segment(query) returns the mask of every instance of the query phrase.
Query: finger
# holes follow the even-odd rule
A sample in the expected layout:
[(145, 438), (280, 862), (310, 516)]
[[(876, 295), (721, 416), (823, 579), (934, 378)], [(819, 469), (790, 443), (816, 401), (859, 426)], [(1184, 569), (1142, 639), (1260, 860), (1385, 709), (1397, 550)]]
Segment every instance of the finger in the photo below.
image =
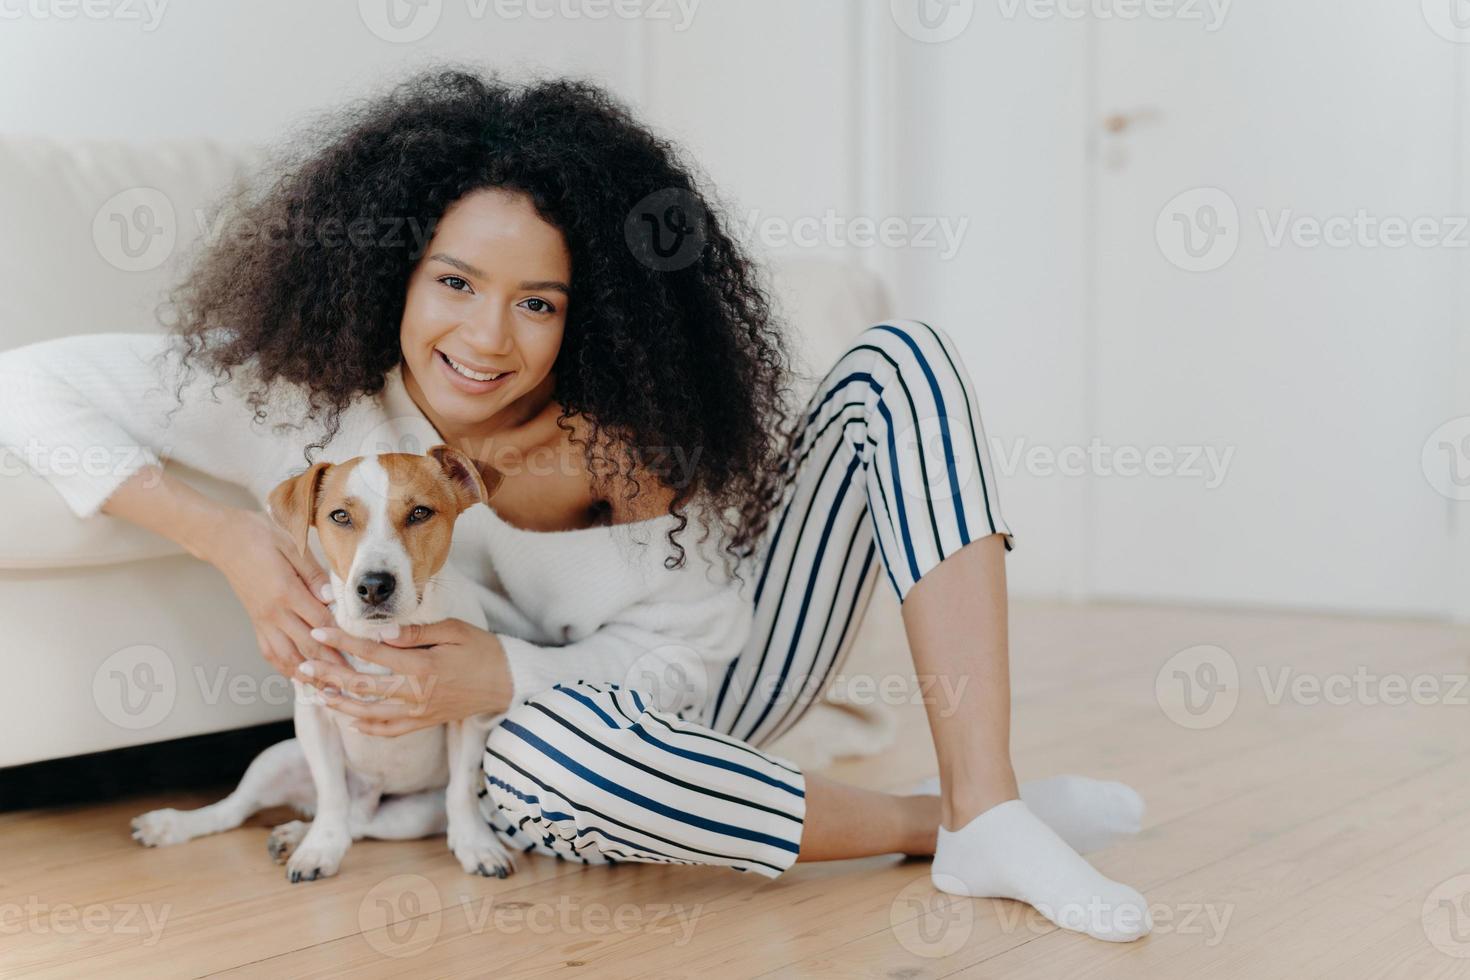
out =
[(286, 665), (275, 649), (273, 644), (257, 626), (255, 633), (259, 650), (262, 657), (270, 666), (279, 672), (288, 676), (294, 669), (294, 665)]
[(358, 701), (339, 693), (335, 694), (325, 690), (321, 694), (329, 707), (360, 719), (383, 721), (399, 720), (423, 716), (425, 712), (422, 705), (408, 705), (398, 701), (386, 701), (366, 702)]
[(399, 703), (419, 703), (418, 691), (400, 675), (376, 675), (364, 674), (347, 667), (338, 667), (318, 661), (307, 661), (296, 667), (296, 676), (320, 688), (331, 687), (357, 698), (370, 697), (386, 698)]
[(289, 601), (289, 608), (310, 627), (333, 625), (335, 621), (332, 613), (328, 606), (306, 593), (305, 589), (292, 589), (292, 594)]
[(329, 664), (347, 669), (352, 669), (343, 656), (329, 646), (324, 646), (312, 639), (312, 624), (297, 619), (291, 628), (291, 636), (303, 660)]
[(461, 620), (452, 618), (429, 624), (412, 624), (400, 627), (400, 631), (397, 637), (384, 639), (385, 644), (400, 648), (428, 646), (463, 641), (468, 624)]
[(324, 603), (330, 602), (334, 598), (331, 589), (329, 575), (310, 553), (297, 553), (294, 548), (287, 548), (283, 552), (294, 567), (298, 575), (313, 597)]
[(291, 676), (302, 659), (296, 650), (295, 646), (283, 632), (272, 626), (265, 626), (262, 631), (273, 653), (273, 661), (276, 665), (278, 670), (287, 677)]
[(313, 628), (310, 635), (317, 642), (360, 658), (387, 667), (397, 674), (411, 674), (416, 672), (414, 668), (422, 666), (423, 657), (368, 639), (351, 635), (333, 626)]

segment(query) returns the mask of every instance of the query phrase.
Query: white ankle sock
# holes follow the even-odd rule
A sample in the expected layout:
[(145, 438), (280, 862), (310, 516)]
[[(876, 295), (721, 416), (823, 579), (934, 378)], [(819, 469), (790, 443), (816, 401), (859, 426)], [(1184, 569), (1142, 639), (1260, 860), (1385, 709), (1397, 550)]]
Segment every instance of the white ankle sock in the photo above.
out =
[(1144, 897), (1134, 889), (1106, 878), (1081, 857), (1019, 799), (995, 805), (955, 832), (940, 827), (930, 878), (937, 889), (958, 896), (1006, 898), (1028, 903), (1056, 925), (1104, 940), (1120, 942), (1134, 940), (1151, 931), (1152, 921)]
[[(1145, 802), (1135, 790), (1122, 782), (1098, 780), (1076, 775), (1060, 775), (1052, 777), (1020, 783), (1019, 796), (1031, 811), (1075, 850), (1084, 854), (1104, 849), (1119, 839), (1139, 833)], [(904, 795), (940, 795), (939, 780), (936, 776), (915, 786)]]

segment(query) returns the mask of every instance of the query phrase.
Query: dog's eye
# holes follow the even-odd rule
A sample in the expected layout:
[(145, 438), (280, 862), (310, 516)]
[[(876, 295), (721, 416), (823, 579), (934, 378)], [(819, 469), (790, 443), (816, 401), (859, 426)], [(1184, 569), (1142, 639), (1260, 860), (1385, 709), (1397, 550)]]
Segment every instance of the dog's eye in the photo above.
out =
[(350, 526), (351, 522), (350, 515), (343, 509), (337, 509), (329, 514), (329, 518), (335, 523), (341, 526)]
[(413, 508), (408, 517), (408, 524), (414, 524), (420, 523), (432, 517), (435, 512), (427, 507), (421, 505)]

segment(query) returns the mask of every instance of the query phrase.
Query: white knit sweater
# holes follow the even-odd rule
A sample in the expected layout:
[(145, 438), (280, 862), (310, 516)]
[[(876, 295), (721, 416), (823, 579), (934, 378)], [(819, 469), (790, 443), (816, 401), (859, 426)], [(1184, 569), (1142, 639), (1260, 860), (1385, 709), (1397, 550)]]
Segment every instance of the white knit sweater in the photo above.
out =
[[(663, 565), (672, 517), (562, 532), (535, 532), (509, 525), (485, 505), (466, 509), (457, 522), (450, 560), (479, 588), (505, 596), (523, 617), (512, 624), (491, 622), (505, 646), (514, 685), (513, 703), (562, 681), (637, 683), (670, 711), (702, 706), (750, 634), (752, 609), (745, 589), (727, 575), (713, 542), (698, 544), (702, 529), (695, 513), (679, 540), (686, 549), (685, 567), (671, 570)], [(302, 422), (307, 392), (281, 384), (271, 390), (267, 418), (257, 422), (243, 396), (242, 373), (226, 382), (196, 366), (187, 381), (181, 408), (172, 395), (182, 374), (169, 337), (155, 334), (96, 334), (59, 338), (0, 353), (0, 444), (15, 451), (51, 483), (78, 517), (89, 518), (135, 470), (168, 459), (245, 487), (262, 506), (272, 487), (307, 467), (302, 449), (324, 432), (319, 422), (277, 431), (281, 422)], [(314, 459), (338, 462), (372, 452), (420, 452), (444, 440), (409, 397), (397, 368), (377, 396), (360, 398), (342, 414), (340, 430)], [(505, 604), (489, 597), (487, 608)]]

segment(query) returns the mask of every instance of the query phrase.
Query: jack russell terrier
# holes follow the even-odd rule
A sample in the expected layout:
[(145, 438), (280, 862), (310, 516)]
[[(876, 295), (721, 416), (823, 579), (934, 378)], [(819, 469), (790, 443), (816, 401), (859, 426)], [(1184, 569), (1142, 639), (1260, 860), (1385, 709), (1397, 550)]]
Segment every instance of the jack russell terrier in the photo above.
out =
[[(356, 719), (327, 707), (314, 687), (293, 678), (296, 738), (269, 747), (253, 760), (235, 791), (220, 802), (194, 810), (156, 809), (132, 820), (133, 837), (148, 846), (172, 844), (238, 827), (258, 810), (287, 804), (314, 818), (309, 824), (298, 820), (273, 828), (267, 847), (293, 883), (335, 875), (351, 842), (360, 839), (415, 839), (447, 832), (449, 847), (467, 873), (504, 878), (514, 867), (513, 859), (483, 819), (477, 804), (485, 739), (500, 716), (483, 714), (394, 737), (367, 735), (349, 727)], [(448, 563), (453, 526), (464, 509), (487, 501), (500, 482), (500, 474), (447, 445), (437, 445), (423, 455), (392, 453), (359, 457), (339, 464), (321, 463), (277, 486), (268, 496), (269, 512), (306, 554), (309, 528), (315, 527), (329, 566), (335, 621), (348, 634), (378, 639), (387, 625), (427, 624), (454, 617), (487, 629), (486, 616), (461, 573)], [(384, 674), (392, 671), (344, 653), (344, 658), (359, 672)]]

